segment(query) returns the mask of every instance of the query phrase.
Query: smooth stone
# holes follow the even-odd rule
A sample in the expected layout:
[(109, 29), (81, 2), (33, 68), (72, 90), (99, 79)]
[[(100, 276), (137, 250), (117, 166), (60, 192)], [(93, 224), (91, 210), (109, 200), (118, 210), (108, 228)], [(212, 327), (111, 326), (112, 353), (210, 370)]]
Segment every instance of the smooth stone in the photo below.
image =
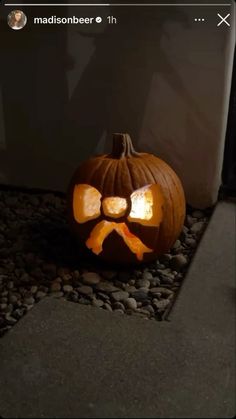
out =
[(169, 285), (173, 284), (174, 280), (174, 277), (164, 276), (162, 276), (161, 282), (164, 284), (169, 284)]
[(88, 298), (80, 297), (78, 302), (81, 304), (88, 305), (90, 304), (90, 300), (86, 299)]
[(32, 297), (26, 297), (28, 298), (24, 298), (24, 304), (29, 305), (33, 305), (35, 303), (35, 299)]
[(70, 285), (65, 285), (63, 286), (63, 290), (65, 293), (69, 293), (73, 291), (73, 287)]
[(40, 291), (41, 290), (37, 291), (36, 295), (36, 299), (40, 299), (40, 300), (46, 296), (47, 295), (46, 292)]
[(83, 283), (89, 285), (93, 285), (97, 284), (102, 280), (101, 276), (97, 273), (93, 272), (87, 272), (82, 274), (81, 279)]
[(189, 215), (187, 215), (186, 218), (186, 223), (189, 228), (196, 222), (196, 218), (192, 217)]
[(160, 293), (164, 295), (171, 295), (173, 294), (172, 290), (169, 289), (164, 287), (156, 287), (154, 288), (153, 288), (149, 290), (152, 295), (155, 295), (156, 293)]
[(119, 291), (119, 289), (110, 283), (108, 282), (103, 281), (97, 284), (96, 285), (96, 289), (99, 291), (111, 293), (117, 291)]
[(132, 286), (135, 285), (136, 280), (133, 278), (129, 280), (128, 283), (128, 284)]
[(158, 262), (157, 262), (156, 266), (158, 271), (159, 269), (162, 270), (166, 268), (166, 266), (165, 265)]
[(124, 300), (124, 304), (126, 307), (126, 308), (134, 310), (137, 309), (137, 302), (134, 298), (130, 297), (131, 298), (128, 298)]
[(113, 306), (114, 310), (120, 309), (124, 311), (125, 309), (125, 307), (123, 303), (121, 302), (115, 302)]
[(106, 301), (109, 300), (109, 296), (108, 295), (101, 292), (98, 292), (98, 296), (101, 298)]
[(104, 303), (104, 308), (109, 311), (112, 312), (113, 311), (112, 308), (108, 303)]
[(202, 232), (205, 225), (205, 223), (201, 221), (200, 221), (196, 223), (191, 227), (191, 232), (195, 234), (198, 234)]
[(185, 244), (190, 247), (192, 248), (196, 247), (197, 243), (197, 241), (195, 239), (191, 238), (186, 238), (185, 240)]
[(185, 256), (181, 254), (178, 254), (173, 256), (171, 261), (170, 264), (172, 269), (176, 271), (178, 271), (187, 265), (188, 262)]
[(160, 285), (161, 282), (160, 279), (161, 278), (155, 277), (151, 280), (150, 281), (150, 287), (154, 287)]
[(137, 289), (135, 286), (127, 284), (125, 284), (125, 292), (126, 290), (129, 294), (136, 291)]
[(153, 314), (149, 311), (151, 310), (149, 310), (145, 308), (147, 307), (149, 306), (144, 306), (146, 307), (144, 308), (145, 307), (143, 307), (139, 309), (138, 310), (139, 313), (144, 315), (150, 317), (150, 315)]
[(147, 299), (148, 291), (150, 291), (146, 288), (139, 288), (139, 289), (133, 292), (131, 292), (131, 296), (137, 301), (143, 301)]
[(34, 294), (38, 291), (38, 287), (35, 285), (33, 285), (30, 290), (31, 293)]
[(57, 282), (53, 282), (51, 285), (50, 290), (52, 292), (59, 292), (61, 289), (61, 285), (60, 283), (56, 281)]
[(157, 271), (161, 274), (159, 275), (166, 275), (167, 276), (172, 275), (172, 270), (169, 268), (165, 268), (167, 269), (159, 270)]
[(147, 305), (144, 307), (143, 306), (143, 310), (147, 311), (151, 314), (154, 314), (155, 311), (154, 310), (152, 306), (152, 305), (149, 304)]
[(124, 311), (121, 309), (114, 309), (113, 312), (116, 313), (120, 314), (124, 314)]
[(6, 315), (5, 318), (6, 321), (8, 325), (14, 325), (17, 321), (17, 319), (10, 315)]
[(92, 287), (85, 285), (83, 285), (77, 288), (78, 293), (85, 294), (83, 295), (88, 295), (93, 293), (93, 291)]
[(156, 301), (153, 303), (153, 307), (159, 310), (164, 310), (169, 306), (170, 302), (170, 300), (168, 299), (161, 299), (163, 300)]
[(10, 290), (14, 288), (14, 282), (13, 281), (9, 281), (7, 284), (7, 288)]
[[(185, 249), (182, 245), (177, 249), (174, 249), (174, 253), (177, 254), (175, 255), (182, 254)], [(184, 241), (186, 236), (183, 238)]]
[(151, 280), (153, 277), (152, 273), (148, 271), (144, 271), (146, 272), (143, 272), (142, 277), (144, 280)]
[(111, 297), (116, 301), (122, 301), (128, 298), (129, 297), (129, 293), (126, 291), (118, 291), (113, 293), (112, 292)]
[[(138, 288), (149, 288), (150, 286), (150, 280), (146, 279), (138, 279), (136, 282), (137, 289)], [(151, 279), (153, 279), (152, 277)]]
[(96, 307), (102, 307), (104, 304), (105, 303), (101, 300), (97, 299), (93, 299), (92, 301), (92, 305)]

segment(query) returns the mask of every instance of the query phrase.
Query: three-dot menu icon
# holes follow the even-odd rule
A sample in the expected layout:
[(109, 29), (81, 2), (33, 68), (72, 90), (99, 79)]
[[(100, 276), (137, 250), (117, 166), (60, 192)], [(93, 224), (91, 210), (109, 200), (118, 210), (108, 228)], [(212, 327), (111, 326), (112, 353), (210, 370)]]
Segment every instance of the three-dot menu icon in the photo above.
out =
[(194, 21), (199, 23), (204, 22), (205, 22), (205, 18), (194, 18)]

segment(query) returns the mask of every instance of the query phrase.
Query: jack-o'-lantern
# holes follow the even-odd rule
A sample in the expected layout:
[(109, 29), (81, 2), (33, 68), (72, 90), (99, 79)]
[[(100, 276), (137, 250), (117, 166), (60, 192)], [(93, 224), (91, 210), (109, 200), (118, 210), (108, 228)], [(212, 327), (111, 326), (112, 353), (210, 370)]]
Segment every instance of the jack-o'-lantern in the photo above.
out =
[(72, 229), (80, 241), (94, 254), (106, 261), (123, 264), (141, 262), (154, 260), (161, 254), (169, 250), (181, 232), (185, 215), (185, 200), (182, 185), (176, 173), (162, 160), (151, 154), (135, 152), (129, 134), (113, 134), (113, 149), (111, 154), (94, 157), (82, 163), (76, 171), (71, 181), (68, 192), (69, 217)]

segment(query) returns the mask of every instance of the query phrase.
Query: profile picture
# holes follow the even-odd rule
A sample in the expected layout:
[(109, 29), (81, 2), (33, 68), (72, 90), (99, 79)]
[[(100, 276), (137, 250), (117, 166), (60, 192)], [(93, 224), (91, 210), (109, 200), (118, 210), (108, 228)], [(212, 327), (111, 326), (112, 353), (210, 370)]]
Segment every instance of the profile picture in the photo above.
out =
[(13, 30), (17, 30), (21, 29), (26, 25), (27, 19), (27, 18), (23, 11), (19, 10), (14, 10), (10, 12), (7, 19), (8, 23), (8, 24)]

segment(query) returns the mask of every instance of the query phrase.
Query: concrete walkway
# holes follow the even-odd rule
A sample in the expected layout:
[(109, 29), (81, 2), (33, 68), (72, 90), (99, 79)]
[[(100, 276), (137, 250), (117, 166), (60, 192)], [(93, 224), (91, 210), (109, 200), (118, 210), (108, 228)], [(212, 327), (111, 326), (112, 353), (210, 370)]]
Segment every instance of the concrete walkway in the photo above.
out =
[(41, 302), (7, 334), (0, 340), (0, 415), (4, 418), (30, 418), (34, 417), (53, 418), (90, 418), (94, 417), (119, 418), (145, 417), (182, 418), (232, 418), (236, 413), (235, 402), (236, 387), (235, 382), (235, 327), (236, 311), (235, 288), (235, 204), (220, 202), (217, 207), (192, 263), (178, 299), (167, 321), (160, 323), (108, 312), (91, 307), (49, 298)]

